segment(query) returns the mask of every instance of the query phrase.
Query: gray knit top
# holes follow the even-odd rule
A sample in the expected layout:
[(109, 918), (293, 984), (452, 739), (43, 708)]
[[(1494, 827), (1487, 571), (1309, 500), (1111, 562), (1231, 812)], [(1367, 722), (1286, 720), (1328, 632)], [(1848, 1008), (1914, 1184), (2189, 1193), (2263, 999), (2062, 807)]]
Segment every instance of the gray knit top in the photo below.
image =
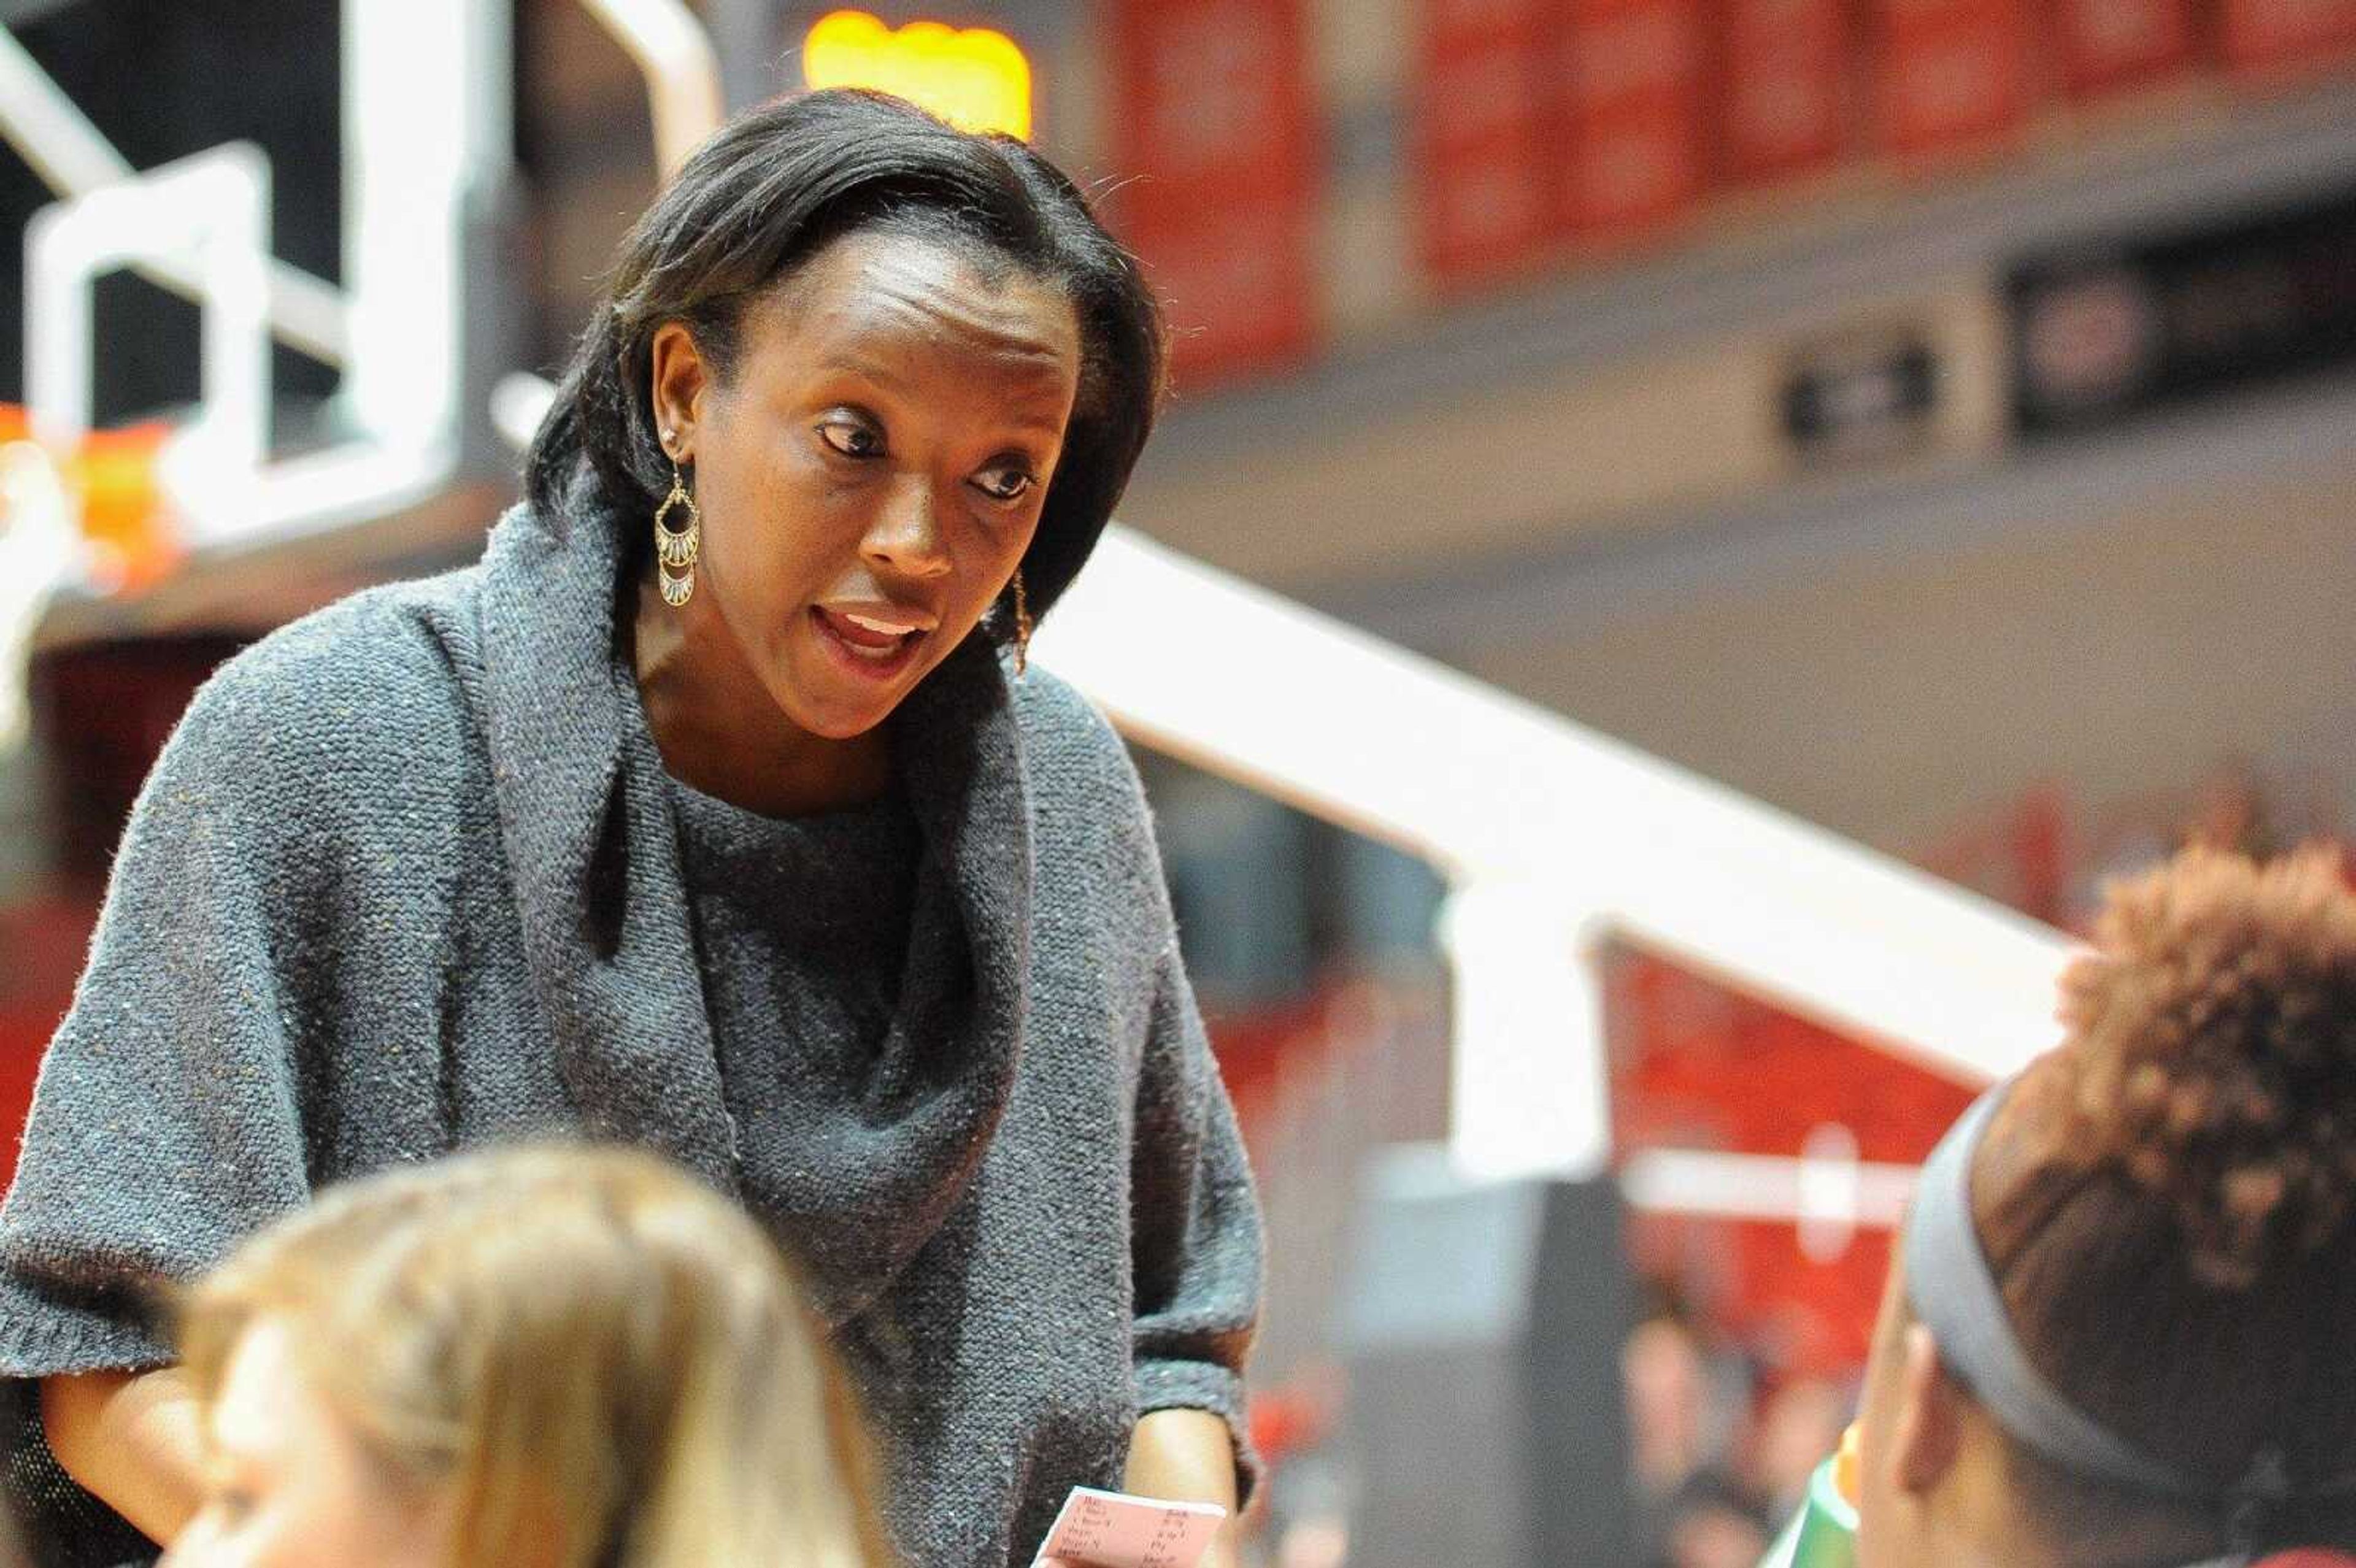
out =
[(723, 1092), (737, 1128), (744, 1187), (755, 1197), (803, 1152), (802, 1128), (827, 1112), (802, 1100), (855, 1093), (907, 1038), (900, 1001), (930, 976), (906, 976), (905, 965), (922, 843), (915, 820), (897, 793), (874, 805), (787, 822), (766, 818), (679, 784), (674, 791), (686, 882)]
[[(585, 505), (563, 520), (511, 511), (474, 569), (362, 593), (281, 631), (230, 663), (197, 696), (133, 812), (80, 989), (45, 1060), (0, 1243), (0, 1482), (34, 1518), (46, 1562), (120, 1560), (89, 1530), (79, 1559), (62, 1524), (91, 1508), (46, 1458), (27, 1381), (50, 1372), (155, 1364), (169, 1353), (138, 1310), (146, 1283), (197, 1275), (246, 1233), (337, 1179), (491, 1140), (562, 1131), (653, 1147), (743, 1198), (799, 1257), (869, 1403), (891, 1466), (893, 1524), (910, 1559), (930, 1565), (1026, 1563), (1070, 1487), (1116, 1484), (1140, 1413), (1182, 1406), (1241, 1417), (1240, 1371), (1257, 1316), (1260, 1229), (1248, 1167), (1185, 978), (1140, 786), (1119, 741), (1087, 703), (1040, 669), (1014, 680), (980, 636), (950, 656), (890, 720), (897, 793), (857, 821), (762, 824), (666, 776), (621, 654), (619, 525)], [(873, 854), (863, 885), (828, 859)]]

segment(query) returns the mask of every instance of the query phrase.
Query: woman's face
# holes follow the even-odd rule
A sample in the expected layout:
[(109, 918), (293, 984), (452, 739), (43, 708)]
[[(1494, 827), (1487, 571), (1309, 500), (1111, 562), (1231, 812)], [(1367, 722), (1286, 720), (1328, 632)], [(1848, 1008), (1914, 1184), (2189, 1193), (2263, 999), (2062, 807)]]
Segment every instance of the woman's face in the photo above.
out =
[(449, 1510), (443, 1501), (391, 1470), (364, 1446), (355, 1430), (310, 1386), (298, 1363), (290, 1329), (280, 1321), (264, 1317), (247, 1328), (234, 1348), (208, 1420), (204, 1494), (199, 1511), (164, 1559), (165, 1568), (446, 1568), (451, 1550)]
[(725, 635), (787, 719), (810, 734), (841, 740), (869, 731), (969, 632), (1008, 584), (1033, 537), (1061, 450), (1079, 380), (1081, 351), (1076, 315), (1065, 293), (1018, 269), (981, 266), (949, 244), (881, 231), (852, 234), (829, 245), (746, 310), (732, 374), (721, 379), (681, 325), (660, 328), (653, 343), (654, 410), (676, 455), (691, 461), (704, 528), (690, 635)]

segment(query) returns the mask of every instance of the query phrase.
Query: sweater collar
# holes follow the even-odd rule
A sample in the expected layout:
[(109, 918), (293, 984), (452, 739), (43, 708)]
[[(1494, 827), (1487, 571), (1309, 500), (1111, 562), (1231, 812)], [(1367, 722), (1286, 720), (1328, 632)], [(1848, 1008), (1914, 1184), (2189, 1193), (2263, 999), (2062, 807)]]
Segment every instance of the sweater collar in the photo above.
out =
[(622, 750), (620, 709), (610, 674), (617, 653), (616, 540), (589, 519), (552, 522), (519, 505), (492, 529), (484, 562), (483, 635), (487, 730), (502, 824), (526, 909), (577, 905), (606, 824)]
[(519, 506), (496, 526), (486, 554), (483, 595), (486, 720), (495, 795), (530, 969), (556, 1044), (559, 1063), (588, 1135), (652, 1146), (729, 1191), (735, 1190), (734, 1136), (723, 1101), (708, 1021), (694, 990), (669, 978), (695, 975), (689, 923), (679, 906), (676, 858), (663, 801), (625, 785), (623, 695), (616, 682), (618, 539), (612, 520), (585, 504), (555, 519)]
[(494, 529), (485, 562), (483, 598), (487, 724), (495, 795), (530, 965), (568, 1086), (589, 1134), (655, 1147), (763, 1210), (802, 1253), (827, 1314), (840, 1320), (861, 1311), (944, 1222), (972, 1179), (1012, 1087), (1027, 1007), (1033, 868), (1025, 768), (1008, 677), (983, 636), (970, 636), (905, 700), (891, 720), (895, 763), (924, 842), (901, 1014), (876, 1071), (835, 1099), (811, 1143), (831, 1156), (787, 1171), (745, 1171), (719, 1073), (667, 780), (620, 653), (621, 520), (584, 496), (585, 484), (562, 518), (515, 507)]

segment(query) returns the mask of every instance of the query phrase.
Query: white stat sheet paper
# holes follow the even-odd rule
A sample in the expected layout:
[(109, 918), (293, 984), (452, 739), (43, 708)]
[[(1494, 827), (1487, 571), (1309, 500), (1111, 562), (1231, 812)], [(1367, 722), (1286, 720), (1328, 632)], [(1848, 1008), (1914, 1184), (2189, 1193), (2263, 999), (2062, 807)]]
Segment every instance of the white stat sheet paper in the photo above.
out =
[(1214, 1504), (1162, 1500), (1087, 1488), (1075, 1488), (1033, 1562), (1033, 1568), (1193, 1568), (1211, 1541), (1226, 1510)]

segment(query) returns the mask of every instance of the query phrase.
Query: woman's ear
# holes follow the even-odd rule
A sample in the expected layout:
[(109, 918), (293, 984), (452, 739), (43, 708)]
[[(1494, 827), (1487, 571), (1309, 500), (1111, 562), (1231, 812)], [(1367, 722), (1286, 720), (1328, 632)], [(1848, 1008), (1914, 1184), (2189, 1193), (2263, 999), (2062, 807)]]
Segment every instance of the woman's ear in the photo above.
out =
[(1952, 1469), (1961, 1453), (1961, 1390), (1942, 1363), (1935, 1340), (1929, 1328), (1918, 1322), (1906, 1328), (1889, 1460), (1897, 1488), (1918, 1498), (1934, 1489)]
[(698, 422), (712, 379), (707, 364), (690, 330), (680, 322), (668, 322), (657, 329), (650, 343), (651, 380), (650, 405), (665, 451), (673, 462), (683, 464), (691, 459)]

